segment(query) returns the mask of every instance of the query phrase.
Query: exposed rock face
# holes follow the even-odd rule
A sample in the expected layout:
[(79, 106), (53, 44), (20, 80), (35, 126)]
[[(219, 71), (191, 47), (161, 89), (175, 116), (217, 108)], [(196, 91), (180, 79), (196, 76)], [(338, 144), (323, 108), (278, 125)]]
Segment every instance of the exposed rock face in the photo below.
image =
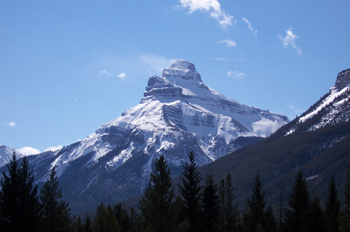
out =
[(337, 77), (336, 84), (335, 82), (335, 86), (338, 90), (342, 90), (345, 87), (350, 84), (350, 69), (346, 69), (348, 70), (345, 70), (339, 73)]
[(147, 187), (149, 176), (156, 158), (163, 154), (171, 170), (173, 176), (181, 174), (182, 166), (186, 161), (188, 152), (193, 151), (196, 155), (196, 161), (199, 166), (209, 163), (226, 154), (239, 148), (260, 137), (266, 137), (288, 122), (285, 116), (242, 104), (227, 98), (204, 84), (200, 75), (193, 64), (183, 60), (177, 60), (163, 71), (162, 77), (153, 76), (149, 79), (144, 96), (138, 105), (126, 111), (119, 117), (102, 126), (86, 139), (66, 147), (53, 153), (42, 154), (31, 158), (31, 162), (41, 184), (47, 177), (49, 169), (55, 166), (66, 198), (70, 200), (71, 206), (82, 204), (94, 204), (114, 202), (138, 195)]

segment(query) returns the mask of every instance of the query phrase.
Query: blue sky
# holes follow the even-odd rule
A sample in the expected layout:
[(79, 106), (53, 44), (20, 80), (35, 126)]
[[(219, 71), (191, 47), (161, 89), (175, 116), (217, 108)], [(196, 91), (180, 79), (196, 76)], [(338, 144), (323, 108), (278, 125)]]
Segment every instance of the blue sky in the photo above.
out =
[(143, 95), (149, 76), (161, 74), (161, 69), (168, 66), (173, 59), (183, 59), (194, 63), (204, 83), (226, 96), (239, 102), (286, 115), (291, 119), (300, 114), (325, 94), (334, 83), (338, 72), (350, 67), (350, 16), (350, 0), (291, 1), (253, 0), (160, 0), (146, 1), (136, 0), (124, 1), (90, 0), (12, 1), (2, 0), (0, 4), (0, 145), (4, 145), (27, 152), (43, 151), (51, 147), (64, 146), (85, 138), (100, 126), (119, 116), (124, 111), (138, 104)]

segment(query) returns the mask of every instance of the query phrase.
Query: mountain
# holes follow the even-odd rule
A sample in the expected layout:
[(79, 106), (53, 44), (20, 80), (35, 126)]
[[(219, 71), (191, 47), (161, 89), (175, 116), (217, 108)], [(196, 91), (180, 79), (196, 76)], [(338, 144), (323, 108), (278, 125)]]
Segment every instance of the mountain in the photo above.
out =
[[(0, 146), (0, 167), (6, 166), (7, 163), (9, 163), (12, 157), (15, 150), (8, 147), (4, 145)], [(19, 159), (25, 156), (17, 151), (16, 152), (16, 157)]]
[(102, 126), (85, 139), (53, 152), (52, 151), (29, 157), (30, 164), (33, 168), (39, 185), (43, 183), (48, 177), (50, 169), (55, 166), (62, 188), (63, 195), (75, 212), (83, 208), (96, 206), (102, 202), (107, 203), (114, 202), (130, 198), (141, 194), (148, 184), (148, 178), (155, 160), (159, 155), (164, 154), (173, 176), (179, 175), (190, 151), (196, 153), (196, 161), (200, 166), (211, 162), (243, 146), (254, 143), (271, 134), (289, 121), (285, 116), (242, 104), (227, 98), (203, 83), (200, 75), (193, 64), (183, 60), (178, 60), (163, 70), (162, 77), (154, 76), (150, 77), (143, 97), (138, 105), (126, 111), (119, 117)]
[(339, 197), (344, 200), (345, 172), (350, 159), (350, 68), (338, 74), (335, 85), (318, 101), (300, 116), (282, 127), (269, 137), (251, 146), (242, 148), (200, 168), (201, 173), (212, 173), (218, 182), (230, 172), (234, 183), (236, 198), (243, 210), (247, 198), (251, 193), (253, 179), (258, 169), (263, 182), (267, 200), (278, 213), (282, 193), (285, 206), (285, 201), (290, 192), (290, 188), (295, 178), (297, 171), (301, 169), (308, 183), (311, 196), (318, 196), (322, 201), (325, 197), (331, 177), (334, 176), (339, 192)]

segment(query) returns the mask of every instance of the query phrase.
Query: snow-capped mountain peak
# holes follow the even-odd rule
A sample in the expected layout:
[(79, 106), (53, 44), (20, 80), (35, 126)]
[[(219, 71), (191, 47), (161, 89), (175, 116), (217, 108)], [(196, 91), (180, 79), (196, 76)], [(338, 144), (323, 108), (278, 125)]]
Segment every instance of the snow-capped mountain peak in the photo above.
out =
[[(162, 77), (154, 76), (150, 77), (144, 95), (139, 104), (126, 111), (119, 117), (103, 125), (92, 134), (83, 140), (65, 147), (58, 151), (41, 154), (31, 159), (38, 169), (45, 169), (39, 177), (39, 183), (45, 181), (49, 173), (49, 169), (55, 166), (61, 182), (76, 187), (70, 194), (69, 199), (85, 196), (88, 201), (89, 195), (96, 190), (104, 194), (111, 192), (110, 198), (114, 201), (120, 200), (140, 194), (147, 186), (149, 177), (155, 159), (163, 154), (174, 177), (182, 172), (182, 166), (187, 160), (187, 154), (192, 150), (196, 155), (196, 163), (201, 166), (217, 159), (245, 145), (250, 144), (269, 135), (288, 122), (287, 117), (254, 107), (242, 104), (228, 98), (203, 83), (201, 76), (192, 63), (182, 60), (177, 60), (168, 67), (164, 69)], [(79, 183), (71, 183), (79, 179)]]
[(272, 133), (288, 121), (285, 116), (238, 103), (224, 96), (205, 85), (195, 67), (192, 63), (182, 60), (177, 60), (168, 67), (164, 69), (162, 77), (154, 76), (150, 77), (143, 97), (140, 104), (124, 112), (121, 116), (102, 126), (94, 133), (84, 140), (74, 149), (59, 156), (54, 164), (63, 164), (88, 154), (92, 154), (86, 165), (96, 161), (121, 145), (130, 144), (120, 154), (117, 162), (109, 162), (109, 166), (115, 169), (132, 157), (135, 152), (140, 151), (152, 157), (157, 154), (175, 154), (167, 157), (174, 163), (181, 164), (185, 159), (187, 153), (191, 150), (196, 151), (198, 159), (197, 164), (202, 165), (212, 161), (240, 147), (235, 141), (238, 137), (246, 138), (255, 137), (264, 137)]

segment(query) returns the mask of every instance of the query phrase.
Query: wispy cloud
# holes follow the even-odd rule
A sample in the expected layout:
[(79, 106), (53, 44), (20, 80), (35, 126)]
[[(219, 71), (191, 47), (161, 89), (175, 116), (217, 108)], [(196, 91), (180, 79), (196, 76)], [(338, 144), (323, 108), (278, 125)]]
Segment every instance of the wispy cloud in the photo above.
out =
[(8, 123), (4, 123), (5, 126), (16, 127), (16, 123), (14, 122), (10, 122)]
[(106, 70), (100, 70), (98, 76), (98, 77), (103, 76), (111, 76), (111, 74)]
[(124, 72), (121, 73), (116, 76), (122, 80), (123, 80), (127, 77), (127, 73), (126, 75)]
[(240, 80), (242, 80), (245, 76), (246, 74), (242, 72), (234, 71), (228, 71), (227, 74), (227, 76), (232, 76), (237, 79)]
[(149, 54), (145, 54), (140, 56), (140, 61), (148, 67), (152, 71), (158, 72), (162, 72), (163, 69), (167, 67), (176, 60), (174, 59), (168, 59), (164, 57), (159, 55)]
[(250, 21), (243, 17), (244, 18), (242, 18), (244, 22), (248, 24), (248, 29), (254, 33), (256, 37), (257, 35), (258, 30), (254, 29), (251, 25)]
[(237, 46), (236, 42), (234, 40), (226, 39), (219, 42), (222, 43), (227, 44), (225, 45), (229, 47), (233, 47)]
[(234, 23), (233, 20), (234, 17), (230, 15), (225, 13), (221, 8), (221, 6), (218, 0), (179, 0), (183, 8), (188, 8), (190, 14), (197, 10), (207, 12), (209, 13), (211, 17), (218, 21), (220, 25), (224, 28), (226, 28)]
[(19, 152), (25, 155), (30, 155), (39, 154), (40, 152), (40, 150), (30, 147), (24, 147), (17, 150), (19, 151)]
[(278, 35), (280, 40), (283, 42), (283, 46), (285, 47), (292, 46), (297, 52), (300, 56), (302, 53), (302, 49), (298, 46), (296, 45), (295, 40), (299, 38), (299, 36), (298, 36), (292, 32), (292, 31), (291, 27), (290, 29), (286, 30), (286, 35), (287, 36), (283, 37), (279, 35)]

